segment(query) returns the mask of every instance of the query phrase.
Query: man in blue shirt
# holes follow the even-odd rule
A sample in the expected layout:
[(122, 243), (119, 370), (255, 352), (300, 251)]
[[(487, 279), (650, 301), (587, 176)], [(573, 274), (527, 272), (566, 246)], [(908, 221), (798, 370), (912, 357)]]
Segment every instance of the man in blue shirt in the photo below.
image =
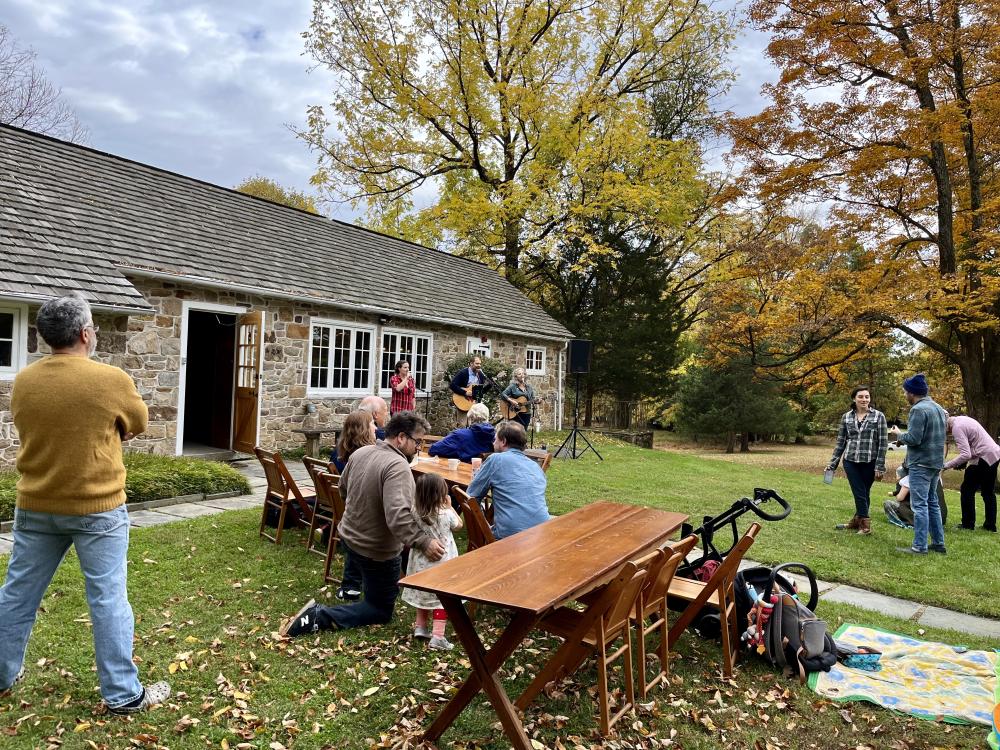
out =
[(496, 431), (493, 445), (495, 453), (485, 461), (468, 488), (468, 494), (478, 500), (482, 498), (491, 490), (494, 510), (494, 534), (497, 539), (505, 538), (550, 519), (545, 498), (546, 476), (538, 464), (523, 453), (526, 442), (526, 434), (524, 428), (516, 422), (508, 422), (501, 425)]
[[(938, 477), (943, 469), (947, 421), (947, 412), (928, 396), (928, 386), (924, 373), (919, 373), (903, 381), (903, 386), (906, 400), (911, 406), (908, 417), (908, 431), (899, 435), (899, 427), (893, 427), (897, 442), (907, 446), (907, 462), (909, 466), (910, 504), (914, 517), (914, 540), (911, 548), (898, 548), (903, 552), (914, 554), (925, 554), (930, 551), (946, 554), (942, 517), (936, 493), (930, 490), (936, 486)], [(928, 531), (931, 542), (928, 546)]]

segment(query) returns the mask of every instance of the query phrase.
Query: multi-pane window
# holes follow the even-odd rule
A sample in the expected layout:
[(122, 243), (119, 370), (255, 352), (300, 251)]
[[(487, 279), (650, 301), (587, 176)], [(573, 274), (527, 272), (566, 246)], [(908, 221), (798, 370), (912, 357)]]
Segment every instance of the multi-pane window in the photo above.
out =
[(526, 350), (525, 369), (528, 374), (545, 374), (545, 359), (546, 351), (544, 347), (528, 347)]
[(23, 364), (23, 351), (25, 344), (22, 329), (22, 317), (23, 312), (20, 308), (2, 307), (0, 311), (0, 376), (11, 378)]
[(467, 353), (477, 355), (488, 358), (492, 356), (492, 350), (491, 343), (488, 339), (484, 341), (479, 337), (467, 337)]
[(404, 360), (410, 362), (410, 371), (418, 390), (425, 391), (429, 388), (432, 339), (430, 335), (405, 332), (384, 330), (382, 337), (382, 350), (380, 380), (380, 390), (388, 391), (390, 378), (395, 372), (394, 367), (397, 361)]
[(358, 392), (371, 392), (371, 377), (373, 332), (372, 328), (334, 322), (314, 321), (311, 326), (310, 347), (310, 388), (317, 391)]

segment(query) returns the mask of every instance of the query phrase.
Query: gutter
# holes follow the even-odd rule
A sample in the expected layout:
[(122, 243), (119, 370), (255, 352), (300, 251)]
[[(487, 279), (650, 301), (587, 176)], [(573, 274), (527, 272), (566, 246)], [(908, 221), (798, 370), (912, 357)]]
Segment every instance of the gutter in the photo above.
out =
[[(142, 307), (104, 304), (87, 300), (92, 311), (101, 312), (152, 314), (155, 310), (150, 306)], [(39, 305), (56, 297), (59, 295), (50, 295), (23, 293), (15, 294), (0, 292), (0, 300)]]
[(269, 288), (171, 272), (159, 271), (127, 265), (115, 264), (122, 273), (145, 278), (159, 279), (186, 283), (196, 286), (239, 291), (261, 296), (304, 303), (319, 304), (357, 312), (403, 318), (428, 323), (478, 330), (488, 330), (522, 337), (527, 336), (547, 341), (564, 342), (568, 341), (569, 336), (559, 337), (531, 332), (521, 329), (515, 329), (490, 326), (459, 319), (437, 317), (401, 311), (379, 306), (351, 303), (339, 300), (286, 292)]

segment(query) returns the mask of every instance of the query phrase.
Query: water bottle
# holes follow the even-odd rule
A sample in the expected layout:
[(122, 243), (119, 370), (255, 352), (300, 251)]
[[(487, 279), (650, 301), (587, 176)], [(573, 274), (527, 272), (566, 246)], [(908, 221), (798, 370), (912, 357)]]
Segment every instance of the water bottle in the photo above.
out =
[(824, 471), (823, 480), (825, 484), (832, 484), (834, 476), (834, 469), (829, 469), (829, 468)]

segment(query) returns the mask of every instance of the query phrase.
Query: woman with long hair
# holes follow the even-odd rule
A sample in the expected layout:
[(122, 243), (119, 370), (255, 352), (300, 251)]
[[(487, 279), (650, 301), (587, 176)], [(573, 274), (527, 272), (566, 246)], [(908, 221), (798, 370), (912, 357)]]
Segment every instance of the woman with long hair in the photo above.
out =
[(887, 422), (883, 413), (873, 408), (870, 387), (858, 386), (851, 392), (851, 407), (843, 416), (840, 422), (836, 445), (826, 470), (835, 471), (842, 457), (845, 471), (854, 497), (855, 513), (851, 521), (835, 526), (840, 530), (851, 530), (862, 535), (871, 534), (871, 529), (869, 512), (871, 487), (876, 479), (881, 480), (885, 472), (885, 458), (888, 447)]
[(395, 414), (402, 411), (413, 411), (415, 407), (415, 380), (410, 371), (410, 363), (406, 360), (400, 360), (395, 363), (394, 373), (390, 378), (391, 397), (390, 408), (390, 414)]
[(365, 445), (371, 445), (376, 442), (375, 433), (375, 424), (370, 412), (356, 411), (348, 415), (345, 420), (337, 446), (336, 454), (330, 458), (336, 466), (339, 473), (343, 471), (351, 454)]

